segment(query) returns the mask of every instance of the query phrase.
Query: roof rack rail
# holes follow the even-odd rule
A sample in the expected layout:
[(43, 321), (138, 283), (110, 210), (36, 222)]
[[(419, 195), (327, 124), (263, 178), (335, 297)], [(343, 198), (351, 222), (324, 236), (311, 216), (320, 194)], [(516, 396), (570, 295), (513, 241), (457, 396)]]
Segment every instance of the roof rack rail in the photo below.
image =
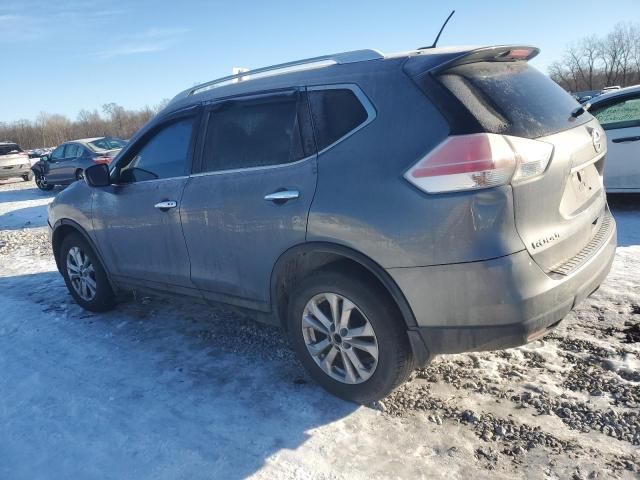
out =
[(371, 49), (359, 50), (309, 58), (275, 65), (242, 72), (232, 75), (216, 79), (193, 87), (187, 91), (187, 96), (193, 95), (214, 88), (237, 81), (243, 81), (251, 79), (245, 77), (254, 77), (261, 78), (266, 76), (275, 75), (313, 68), (320, 68), (326, 66), (337, 64), (343, 64), (373, 60), (383, 59), (384, 55), (379, 51)]

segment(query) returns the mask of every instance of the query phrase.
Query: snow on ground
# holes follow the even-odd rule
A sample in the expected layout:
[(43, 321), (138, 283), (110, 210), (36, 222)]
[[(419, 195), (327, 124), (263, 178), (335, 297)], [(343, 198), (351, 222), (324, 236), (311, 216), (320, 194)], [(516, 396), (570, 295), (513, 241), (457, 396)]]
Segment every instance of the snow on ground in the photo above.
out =
[(21, 179), (18, 183), (10, 181), (0, 181), (0, 229), (5, 230), (11, 230), (29, 227), (47, 226), (47, 206), (52, 200), (56, 194), (56, 190), (48, 192), (38, 190), (32, 182), (23, 182)]
[(55, 193), (40, 192), (31, 183), (0, 184), (0, 478), (167, 478), (445, 478), (639, 478), (640, 469), (640, 199), (615, 202), (614, 213), (618, 222), (620, 248), (608, 281), (547, 337), (524, 347), (501, 352), (454, 355), (440, 358), (385, 400), (370, 407), (358, 407), (331, 397), (307, 378), (277, 329), (253, 323), (227, 310), (160, 298), (131, 298), (110, 313), (97, 315), (83, 311), (72, 301), (49, 253), (46, 236), (46, 205)]

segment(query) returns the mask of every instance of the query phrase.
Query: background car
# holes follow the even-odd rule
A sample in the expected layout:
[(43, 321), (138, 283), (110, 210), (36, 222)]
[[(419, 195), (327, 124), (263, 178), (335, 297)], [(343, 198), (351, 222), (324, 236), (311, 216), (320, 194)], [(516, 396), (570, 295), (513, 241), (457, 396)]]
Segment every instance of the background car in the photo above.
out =
[(604, 173), (604, 184), (608, 193), (640, 193), (640, 85), (639, 85), (613, 91), (592, 100), (590, 113), (596, 117), (600, 122), (607, 135), (607, 167)]
[(33, 149), (28, 151), (29, 158), (32, 159), (36, 158), (38, 159), (45, 155), (49, 152), (44, 149), (40, 148), (36, 149)]
[(601, 92), (601, 94), (609, 93), (614, 92), (621, 89), (621, 87), (619, 86), (610, 86), (608, 87), (604, 87)]
[(98, 137), (72, 141), (61, 144), (49, 154), (42, 157), (40, 161), (35, 164), (32, 169), (35, 175), (36, 185), (43, 190), (50, 190), (56, 185), (66, 185), (82, 178), (84, 169), (97, 163), (103, 163), (110, 164), (114, 156), (127, 144), (123, 140), (111, 137)]
[(31, 166), (28, 154), (22, 150), (18, 144), (14, 142), (0, 142), (0, 180), (16, 177), (20, 177), (27, 182), (31, 177)]

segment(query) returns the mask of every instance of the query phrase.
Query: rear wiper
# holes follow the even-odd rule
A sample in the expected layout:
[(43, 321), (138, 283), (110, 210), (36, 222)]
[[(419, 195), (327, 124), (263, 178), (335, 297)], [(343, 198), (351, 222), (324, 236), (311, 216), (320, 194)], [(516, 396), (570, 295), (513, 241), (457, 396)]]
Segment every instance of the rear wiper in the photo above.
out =
[(582, 105), (581, 105), (570, 113), (573, 118), (576, 118), (588, 111), (591, 107), (591, 103), (586, 103)]

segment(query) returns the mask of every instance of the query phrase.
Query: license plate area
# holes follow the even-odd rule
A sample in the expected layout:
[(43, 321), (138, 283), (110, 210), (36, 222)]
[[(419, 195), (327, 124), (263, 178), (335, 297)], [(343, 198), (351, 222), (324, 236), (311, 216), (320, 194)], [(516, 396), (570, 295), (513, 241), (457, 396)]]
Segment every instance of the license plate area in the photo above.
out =
[(572, 217), (580, 213), (581, 210), (588, 205), (593, 197), (601, 192), (602, 188), (602, 178), (595, 164), (591, 164), (570, 173), (560, 207), (560, 211), (565, 218)]

